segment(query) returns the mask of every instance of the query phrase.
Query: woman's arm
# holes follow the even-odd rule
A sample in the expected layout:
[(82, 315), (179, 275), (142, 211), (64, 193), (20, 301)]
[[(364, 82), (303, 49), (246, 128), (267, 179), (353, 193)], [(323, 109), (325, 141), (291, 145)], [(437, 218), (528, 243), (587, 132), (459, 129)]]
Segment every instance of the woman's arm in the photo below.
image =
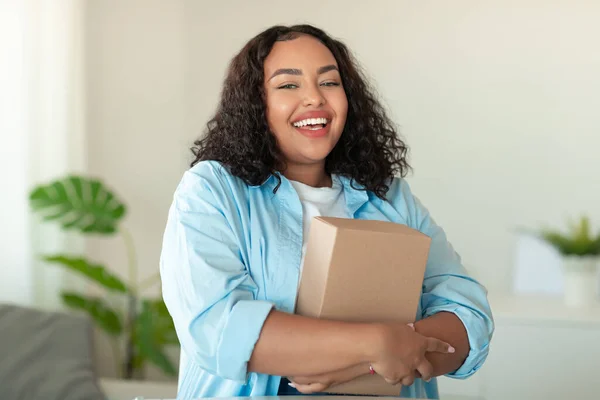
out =
[[(417, 370), (423, 375), (431, 376), (432, 367), (425, 357), (426, 352), (454, 352), (455, 350), (445, 342), (419, 334), (406, 324), (394, 323), (380, 323), (364, 324), (322, 320), (273, 311), (266, 320), (249, 362), (249, 370), (270, 375), (308, 377), (334, 373), (336, 379), (340, 379), (339, 371), (349, 368), (356, 372), (356, 365), (370, 365), (390, 383), (397, 383)], [(344, 372), (343, 376), (350, 375)]]
[[(419, 321), (414, 324), (415, 331), (421, 335), (437, 338), (451, 345), (457, 350), (453, 353), (443, 353), (433, 352), (427, 353), (426, 357), (433, 367), (431, 377), (440, 376), (455, 371), (463, 364), (469, 353), (469, 343), (467, 333), (463, 324), (456, 315), (446, 312), (441, 312)], [(331, 386), (350, 381), (368, 373), (369, 364), (360, 364), (343, 369), (315, 376), (294, 376), (289, 378), (301, 393), (311, 393), (322, 392)]]
[(248, 367), (249, 371), (282, 376), (300, 376), (317, 375), (347, 368), (362, 363), (368, 363), (376, 357), (373, 344), (379, 340), (379, 326), (371, 324), (350, 323), (315, 319), (276, 311), (272, 311), (266, 320), (259, 338), (256, 344)]
[(415, 323), (415, 330), (419, 333), (425, 336), (437, 338), (446, 342), (453, 346), (457, 350), (453, 353), (428, 353), (426, 356), (433, 367), (433, 376), (440, 376), (457, 370), (463, 364), (467, 357), (470, 349), (468, 337), (466, 330), (463, 324), (457, 316), (451, 313), (445, 312), (441, 312), (436, 314)]

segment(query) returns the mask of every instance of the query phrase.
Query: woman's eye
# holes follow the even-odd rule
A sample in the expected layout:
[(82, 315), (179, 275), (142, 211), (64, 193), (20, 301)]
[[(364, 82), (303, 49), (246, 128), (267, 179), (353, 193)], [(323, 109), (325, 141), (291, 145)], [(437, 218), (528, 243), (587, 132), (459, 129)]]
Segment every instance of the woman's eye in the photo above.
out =
[(279, 86), (278, 89), (294, 89), (298, 87), (297, 85), (293, 84), (284, 84), (286, 85)]
[(335, 87), (336, 86), (340, 86), (340, 83), (338, 82), (332, 81), (328, 81), (330, 82), (325, 82), (320, 85), (325, 86), (331, 86)]

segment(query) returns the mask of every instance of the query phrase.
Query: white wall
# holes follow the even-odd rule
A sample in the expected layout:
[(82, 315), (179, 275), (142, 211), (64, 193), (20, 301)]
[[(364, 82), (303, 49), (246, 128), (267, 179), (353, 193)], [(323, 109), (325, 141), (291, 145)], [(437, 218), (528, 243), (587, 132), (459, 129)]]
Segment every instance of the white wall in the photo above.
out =
[[(188, 109), (190, 104), (188, 74), (189, 38), (186, 34), (184, 17), (186, 10), (182, 1), (112, 1), (88, 2), (87, 22), (88, 132), (89, 172), (103, 179), (129, 206), (125, 225), (134, 237), (140, 268), (139, 278), (142, 279), (158, 271), (158, 260), (166, 213), (176, 185), (188, 163), (188, 148), (199, 127), (189, 125)], [(123, 277), (127, 279), (125, 248), (120, 238), (107, 239), (93, 239), (88, 242), (90, 256), (110, 267)], [(156, 287), (148, 293), (159, 293)]]
[[(411, 160), (416, 172), (409, 178), (414, 190), (444, 227), (469, 268), (492, 289), (508, 289), (513, 247), (512, 231), (516, 226), (563, 225), (566, 217), (587, 213), (600, 225), (600, 157), (600, 112), (600, 55), (597, 44), (600, 33), (600, 1), (557, 1), (517, 0), (491, 2), (456, 0), (451, 2), (394, 0), (373, 2), (323, 1), (309, 0), (294, 4), (278, 1), (112, 1), (88, 2), (87, 54), (88, 72), (88, 145), (90, 170), (106, 179), (130, 204), (128, 224), (134, 235), (144, 276), (157, 271), (162, 231), (173, 190), (190, 158), (189, 147), (214, 109), (227, 63), (248, 38), (274, 23), (312, 22), (347, 42), (374, 79), (411, 149)], [(121, 245), (115, 241), (96, 241), (90, 244), (90, 253), (119, 269), (125, 262)]]

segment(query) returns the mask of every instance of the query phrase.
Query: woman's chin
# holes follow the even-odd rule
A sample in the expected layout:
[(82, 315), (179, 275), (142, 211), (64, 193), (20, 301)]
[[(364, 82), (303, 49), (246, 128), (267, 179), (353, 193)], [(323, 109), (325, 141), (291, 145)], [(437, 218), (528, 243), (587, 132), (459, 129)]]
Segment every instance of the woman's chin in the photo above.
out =
[(326, 149), (312, 149), (312, 151), (306, 151), (309, 149), (304, 149), (301, 153), (301, 158), (305, 160), (307, 163), (311, 163), (315, 164), (324, 162), (331, 150), (328, 146)]

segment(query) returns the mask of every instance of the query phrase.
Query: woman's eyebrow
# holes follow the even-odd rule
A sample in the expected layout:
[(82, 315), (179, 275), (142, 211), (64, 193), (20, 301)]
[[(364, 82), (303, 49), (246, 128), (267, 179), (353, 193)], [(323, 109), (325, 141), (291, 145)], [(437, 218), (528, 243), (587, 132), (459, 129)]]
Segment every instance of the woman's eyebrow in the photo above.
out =
[[(269, 79), (270, 80), (275, 77), (275, 76), (284, 74), (291, 75), (296, 75), (298, 76), (303, 74), (302, 70), (301, 69), (289, 68), (280, 68), (282, 69), (277, 69), (271, 76)], [(328, 65), (320, 67), (317, 71), (318, 75), (323, 74), (330, 71), (335, 70), (339, 71), (337, 66), (330, 64), (332, 65)]]
[(319, 75), (334, 70), (339, 71), (338, 67), (332, 64), (331, 65), (327, 65), (319, 68), (317, 72)]
[(278, 69), (273, 73), (269, 79), (270, 80), (275, 77), (275, 76), (284, 74), (291, 75), (303, 75), (302, 70), (298, 69), (288, 68), (281, 68), (283, 69)]

